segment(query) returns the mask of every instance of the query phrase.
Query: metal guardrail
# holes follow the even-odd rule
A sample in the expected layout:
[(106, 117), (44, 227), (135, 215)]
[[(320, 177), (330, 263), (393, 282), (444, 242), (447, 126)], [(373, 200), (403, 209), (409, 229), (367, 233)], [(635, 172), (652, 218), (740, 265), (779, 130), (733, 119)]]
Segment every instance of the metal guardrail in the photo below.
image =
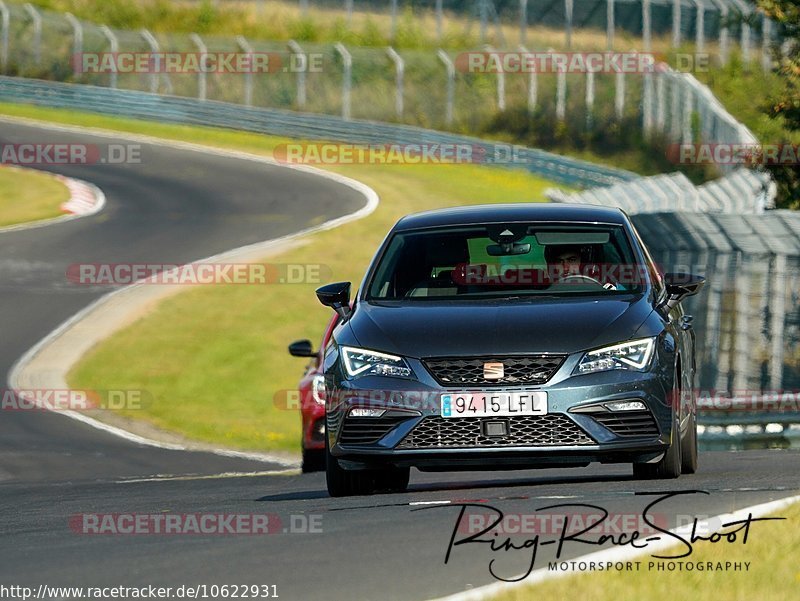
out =
[[(213, 126), (293, 138), (368, 144), (465, 144), (481, 149), (489, 164), (508, 167), (509, 163), (491, 161), (498, 148), (507, 146), (472, 137), (429, 130), (417, 127), (356, 120), (325, 115), (300, 113), (213, 101), (199, 101), (195, 99), (160, 95), (143, 92), (0, 76), (0, 101), (25, 103), (56, 108), (73, 109), (111, 115), (153, 120), (161, 122)], [(557, 155), (536, 149), (514, 147), (516, 155), (512, 165), (566, 185), (580, 187), (608, 185), (637, 178), (634, 173)]]
[(702, 399), (698, 401), (698, 410), (699, 436), (706, 449), (732, 449), (774, 447), (785, 448), (800, 448), (800, 395), (778, 395), (771, 397), (765, 396), (747, 399)]
[(575, 193), (567, 193), (558, 189), (547, 189), (546, 194), (551, 201), (566, 203), (596, 204), (618, 207), (631, 214), (644, 213), (687, 212), (698, 213), (761, 214), (767, 209), (773, 208), (776, 194), (775, 185), (767, 173), (742, 168), (721, 178), (699, 186), (693, 185), (683, 173), (663, 174), (615, 184), (610, 187), (595, 188)]

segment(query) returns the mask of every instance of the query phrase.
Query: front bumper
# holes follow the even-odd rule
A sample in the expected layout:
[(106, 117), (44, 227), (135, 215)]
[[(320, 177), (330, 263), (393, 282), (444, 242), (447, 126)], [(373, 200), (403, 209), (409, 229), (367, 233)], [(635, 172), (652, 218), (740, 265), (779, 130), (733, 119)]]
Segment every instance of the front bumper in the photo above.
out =
[[(673, 405), (669, 392), (673, 387), (673, 370), (659, 368), (657, 363), (647, 372), (618, 370), (574, 376), (569, 361), (547, 385), (491, 388), (491, 392), (546, 391), (548, 396), (548, 414), (539, 418), (471, 418), (440, 418), (440, 396), (455, 390), (443, 388), (431, 380), (412, 381), (375, 377), (338, 381), (327, 407), (327, 432), (331, 453), (345, 469), (360, 469), (384, 465), (413, 466), (423, 470), (492, 469), (519, 469), (566, 466), (583, 466), (591, 463), (644, 462), (657, 460), (669, 446), (672, 439)], [(606, 401), (641, 401), (647, 409), (635, 415), (625, 411), (597, 413), (583, 412)], [(505, 437), (484, 436), (486, 420), (507, 422)], [(350, 412), (354, 407), (386, 409), (381, 417), (351, 417)], [(470, 389), (471, 393), (490, 389)], [(375, 391), (385, 391), (376, 399)]]

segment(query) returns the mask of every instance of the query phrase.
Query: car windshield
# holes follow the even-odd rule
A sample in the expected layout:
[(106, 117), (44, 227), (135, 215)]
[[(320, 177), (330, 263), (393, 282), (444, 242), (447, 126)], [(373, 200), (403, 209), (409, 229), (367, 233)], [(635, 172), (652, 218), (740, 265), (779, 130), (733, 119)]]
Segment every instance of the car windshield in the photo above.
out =
[(511, 223), (464, 227), (447, 227), (395, 233), (388, 243), (367, 286), (367, 300), (456, 300), (550, 296), (616, 295), (641, 292), (647, 278), (645, 270), (636, 259), (628, 237), (621, 225), (551, 225)]

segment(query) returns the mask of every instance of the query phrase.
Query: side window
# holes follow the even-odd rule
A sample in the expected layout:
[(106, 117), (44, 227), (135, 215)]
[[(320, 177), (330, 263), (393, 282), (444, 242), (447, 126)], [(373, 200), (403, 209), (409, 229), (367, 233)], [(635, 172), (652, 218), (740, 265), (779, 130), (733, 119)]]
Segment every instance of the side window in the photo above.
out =
[(647, 248), (633, 224), (631, 223), (630, 227), (644, 255), (649, 276), (656, 293), (656, 297), (659, 297), (665, 293), (665, 286), (663, 280), (663, 275), (654, 262)]

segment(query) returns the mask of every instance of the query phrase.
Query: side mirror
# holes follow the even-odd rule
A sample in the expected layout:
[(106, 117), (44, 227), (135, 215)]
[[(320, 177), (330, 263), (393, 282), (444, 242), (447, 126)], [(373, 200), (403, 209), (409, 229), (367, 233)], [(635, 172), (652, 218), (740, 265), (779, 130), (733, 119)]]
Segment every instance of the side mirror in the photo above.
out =
[(310, 340), (299, 340), (290, 344), (288, 348), (290, 355), (297, 357), (313, 357), (317, 354), (314, 350)]
[(326, 285), (321, 287), (316, 290), (316, 294), (319, 301), (324, 305), (332, 308), (341, 316), (342, 321), (346, 321), (349, 317), (351, 313), (350, 302), (350, 294), (351, 282), (339, 282)]
[(668, 273), (664, 275), (664, 281), (668, 297), (664, 305), (670, 310), (679, 304), (684, 298), (697, 294), (702, 288), (706, 281), (704, 277), (691, 274), (677, 273)]

